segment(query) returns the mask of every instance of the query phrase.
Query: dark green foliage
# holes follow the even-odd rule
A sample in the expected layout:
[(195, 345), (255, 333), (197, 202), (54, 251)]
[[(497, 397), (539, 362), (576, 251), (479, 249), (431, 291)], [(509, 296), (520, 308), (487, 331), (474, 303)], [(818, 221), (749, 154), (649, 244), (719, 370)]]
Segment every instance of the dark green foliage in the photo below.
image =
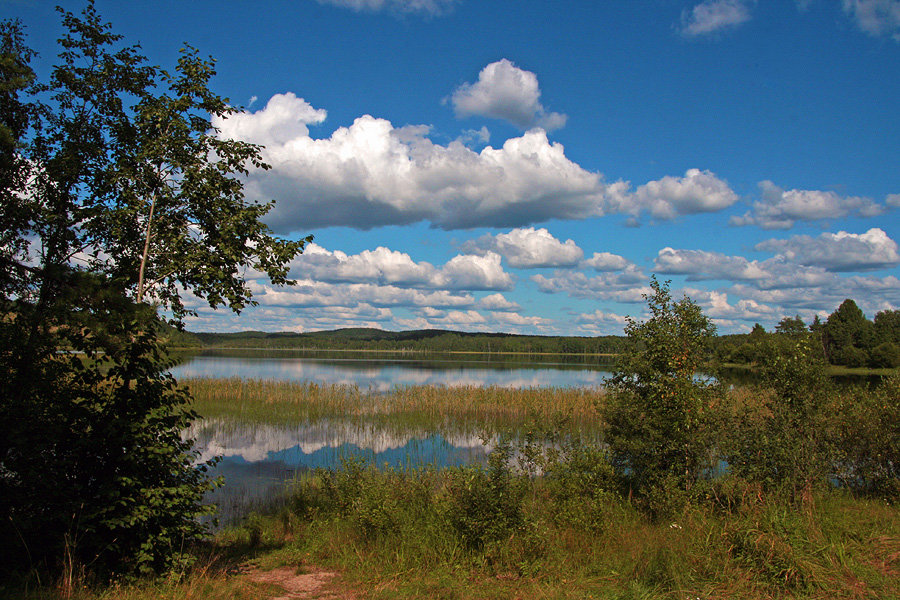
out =
[(766, 334), (765, 328), (758, 323), (755, 323), (749, 335), (750, 340), (754, 342), (760, 342), (765, 338)]
[(547, 464), (544, 476), (549, 495), (555, 505), (553, 517), (557, 524), (584, 530), (601, 531), (615, 524), (616, 510), (619, 506), (619, 483), (608, 452), (598, 446), (575, 440), (565, 445), (561, 453)]
[(889, 343), (900, 344), (900, 310), (886, 310), (876, 313), (874, 320), (874, 335), (876, 344)]
[(214, 306), (226, 304), (237, 311), (251, 301), (241, 273), (248, 265), (262, 270), (277, 282), (284, 282), (285, 264), (304, 244), (272, 238), (259, 220), (267, 207), (245, 204), (239, 175), (250, 164), (260, 166), (258, 148), (211, 137), (209, 115), (225, 116), (233, 109), (207, 89), (212, 65), (188, 50), (172, 76), (146, 63), (136, 47), (125, 47), (89, 2), (80, 16), (59, 9), (64, 28), (57, 63), (46, 81), (37, 83), (28, 63), (30, 56), (17, 22), (0, 25), (0, 337), (0, 566), (5, 569), (58, 569), (63, 561), (106, 575), (155, 572), (179, 564), (181, 551), (204, 531), (196, 518), (205, 512), (199, 501), (210, 486), (181, 435), (196, 415), (187, 408), (188, 395), (173, 382), (158, 337), (162, 328), (156, 309), (169, 309), (177, 321), (185, 312), (178, 293), (191, 288)]
[(512, 473), (509, 463), (511, 448), (508, 444), (501, 444), (490, 453), (488, 468), (484, 468), (479, 465), (464, 467), (454, 472), (449, 485), (449, 521), (466, 547), (473, 550), (483, 550), (486, 545), (508, 538), (523, 526), (524, 520), (522, 509), (526, 481)]
[(798, 314), (794, 317), (785, 317), (775, 326), (775, 333), (794, 336), (801, 336), (808, 333), (807, 327)]
[(766, 402), (763, 407), (748, 405), (740, 406), (734, 420), (726, 425), (722, 445), (732, 472), (771, 489), (787, 487), (792, 493), (827, 484), (833, 456), (824, 422), (826, 401), (832, 391), (825, 369), (824, 357), (814, 334), (778, 334), (767, 340), (760, 364), (761, 382), (753, 387), (753, 392)]
[(0, 345), (3, 349), (0, 386), (6, 393), (0, 408), (0, 419), (5, 425), (0, 440), (0, 515), (0, 562), (7, 567), (35, 566), (60, 560), (66, 554), (100, 572), (123, 570), (140, 573), (161, 571), (178, 563), (186, 543), (204, 532), (197, 518), (209, 511), (200, 505), (203, 493), (211, 487), (204, 474), (207, 465), (192, 466), (191, 443), (180, 436), (196, 415), (187, 408), (188, 396), (165, 371), (167, 367), (148, 315), (117, 295), (93, 289), (94, 315), (105, 309), (102, 335), (83, 336), (82, 330), (71, 331), (67, 339), (88, 354), (84, 356), (56, 353), (53, 336), (45, 340), (37, 354), (34, 341), (26, 347), (22, 342), (28, 338), (17, 321), (0, 326)]
[(874, 339), (874, 327), (872, 322), (867, 320), (862, 312), (853, 300), (847, 299), (829, 316), (822, 330), (822, 338), (825, 351), (829, 361), (833, 364), (855, 367), (865, 366), (868, 361), (868, 350), (872, 347)]
[(885, 342), (872, 349), (869, 355), (869, 366), (876, 368), (895, 368), (900, 367), (900, 345), (893, 342)]
[[(625, 331), (632, 345), (629, 352), (619, 359), (615, 376), (609, 382), (604, 415), (608, 426), (607, 437), (612, 461), (627, 485), (654, 505), (655, 499), (670, 498), (674, 506), (680, 502), (678, 495), (689, 491), (697, 480), (711, 468), (712, 435), (709, 411), (720, 389), (713, 381), (699, 379), (697, 375), (706, 362), (709, 342), (715, 331), (714, 325), (704, 316), (699, 306), (686, 297), (677, 302), (672, 301), (667, 284), (661, 284), (654, 278), (651, 283), (654, 293), (646, 297), (651, 317), (645, 322), (629, 321)], [(666, 512), (660, 504), (657, 509)]]
[(841, 418), (832, 425), (837, 443), (836, 476), (844, 486), (862, 493), (896, 498), (900, 493), (900, 377), (895, 376), (887, 379), (873, 390), (856, 388), (842, 392), (836, 409)]
[(536, 336), (498, 333), (478, 333), (437, 330), (419, 330), (394, 332), (368, 328), (355, 328), (303, 333), (286, 332), (272, 333), (253, 331), (234, 333), (199, 333), (195, 334), (205, 345), (214, 347), (291, 348), (342, 349), (366, 349), (435, 352), (496, 352), (534, 354), (544, 353), (611, 354), (620, 352), (624, 347), (624, 338), (619, 336), (583, 337)]

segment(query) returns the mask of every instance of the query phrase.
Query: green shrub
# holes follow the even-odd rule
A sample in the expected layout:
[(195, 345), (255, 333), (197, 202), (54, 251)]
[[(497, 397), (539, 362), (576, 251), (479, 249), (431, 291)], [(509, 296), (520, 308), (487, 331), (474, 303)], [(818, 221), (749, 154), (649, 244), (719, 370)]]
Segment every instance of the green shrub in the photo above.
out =
[(841, 405), (840, 418), (836, 424), (836, 445), (840, 450), (836, 475), (842, 484), (858, 492), (895, 498), (900, 492), (900, 377), (895, 376), (886, 380), (873, 390), (857, 389), (843, 393), (844, 401)]
[(454, 471), (449, 481), (448, 515), (449, 521), (465, 546), (471, 550), (481, 551), (489, 544), (509, 537), (524, 526), (523, 504), (526, 479), (513, 474), (509, 462), (512, 447), (507, 443), (501, 443), (491, 452), (487, 468), (477, 465), (462, 467)]
[(616, 509), (620, 506), (616, 473), (610, 461), (608, 451), (598, 446), (585, 444), (577, 440), (568, 444), (559, 455), (557, 459), (548, 464), (544, 473), (544, 482), (555, 508), (552, 514), (554, 520), (558, 525), (575, 527), (579, 529), (602, 531), (616, 518)]
[(869, 361), (869, 366), (873, 368), (895, 368), (900, 366), (900, 346), (892, 342), (886, 342), (877, 346), (870, 352)]
[(762, 485), (767, 490), (783, 489), (793, 495), (812, 487), (827, 485), (834, 460), (833, 437), (830, 432), (827, 404), (834, 394), (825, 371), (825, 363), (821, 347), (813, 335), (793, 336), (776, 334), (767, 343), (759, 365), (761, 382), (751, 388), (763, 405), (748, 403), (737, 407), (721, 438), (722, 450), (732, 473)]
[[(0, 404), (0, 422), (5, 424), (0, 440), (0, 564), (5, 568), (55, 568), (62, 559), (90, 565), (98, 575), (112, 572), (141, 573), (159, 572), (182, 562), (181, 552), (190, 542), (206, 533), (198, 518), (211, 512), (210, 507), (201, 506), (202, 495), (213, 486), (205, 476), (206, 465), (193, 465), (192, 441), (182, 439), (182, 433), (196, 416), (188, 407), (189, 395), (169, 375), (153, 332), (141, 323), (125, 319), (120, 325), (121, 345), (99, 360), (49, 353), (28, 366), (29, 380), (23, 383), (24, 370), (14, 371), (0, 368), (0, 386), (9, 392)], [(0, 341), (8, 341), (7, 349), (18, 343), (6, 336), (12, 326), (0, 328)]]
[[(698, 378), (697, 374), (706, 364), (709, 346), (715, 328), (696, 303), (686, 297), (677, 302), (672, 301), (667, 284), (660, 284), (654, 277), (650, 283), (654, 294), (645, 296), (651, 316), (646, 322), (629, 321), (625, 329), (631, 345), (629, 352), (620, 357), (614, 377), (609, 381), (603, 414), (608, 427), (606, 432), (612, 463), (627, 486), (641, 497), (668, 493), (676, 489), (688, 492), (697, 480), (712, 468), (711, 452), (713, 440), (710, 413), (721, 388), (712, 380)], [(653, 502), (657, 508), (663, 508), (659, 502)]]

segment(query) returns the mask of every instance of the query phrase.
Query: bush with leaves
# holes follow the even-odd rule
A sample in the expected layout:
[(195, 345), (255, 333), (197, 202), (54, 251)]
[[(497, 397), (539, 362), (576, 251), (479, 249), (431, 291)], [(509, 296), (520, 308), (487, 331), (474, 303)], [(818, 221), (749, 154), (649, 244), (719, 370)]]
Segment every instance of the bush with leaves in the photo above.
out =
[(814, 334), (798, 334), (776, 333), (767, 340), (760, 355), (760, 382), (753, 387), (753, 393), (764, 400), (763, 410), (756, 406), (739, 407), (733, 421), (729, 424), (725, 452), (731, 471), (735, 474), (760, 484), (767, 489), (783, 489), (793, 495), (816, 486), (825, 485), (832, 468), (833, 434), (828, 423), (825, 404), (833, 397), (830, 381), (825, 372), (825, 360), (820, 343)]
[(56, 336), (41, 339), (39, 354), (33, 337), (26, 356), (19, 355), (28, 333), (18, 320), (0, 324), (3, 367), (17, 366), (0, 370), (0, 387), (7, 391), (0, 408), (4, 431), (0, 439), (2, 455), (0, 478), (0, 509), (5, 521), (0, 527), (0, 563), (8, 567), (53, 563), (66, 555), (97, 572), (152, 573), (182, 564), (187, 544), (205, 531), (198, 518), (210, 513), (210, 507), (201, 505), (202, 495), (213, 486), (204, 475), (208, 464), (195, 465), (191, 441), (182, 438), (182, 433), (196, 416), (188, 407), (189, 396), (172, 378), (152, 324), (156, 317), (145, 307), (128, 302), (120, 293), (87, 285), (82, 276), (81, 290), (91, 290), (91, 320), (105, 312), (101, 327), (69, 329), (65, 340), (80, 350), (81, 354), (56, 352)]
[(837, 431), (836, 440), (837, 460), (835, 476), (843, 485), (857, 492), (885, 497), (897, 497), (900, 493), (900, 377), (895, 375), (885, 380), (873, 389), (856, 388), (842, 390), (837, 408), (840, 418), (836, 425)]
[(651, 280), (652, 294), (645, 295), (651, 318), (642, 322), (629, 319), (625, 329), (631, 346), (617, 361), (616, 372), (607, 385), (608, 392), (602, 409), (607, 426), (606, 436), (612, 462), (628, 489), (646, 499), (653, 512), (664, 512), (668, 510), (659, 500), (669, 497), (675, 506), (690, 493), (694, 483), (712, 468), (713, 433), (710, 411), (720, 390), (716, 380), (698, 375), (706, 366), (710, 341), (716, 329), (696, 303), (686, 297), (679, 301), (672, 300), (667, 283), (659, 283), (655, 277)]
[(511, 447), (508, 442), (503, 442), (493, 449), (489, 455), (487, 468), (477, 465), (461, 467), (453, 472), (449, 485), (448, 498), (448, 518), (463, 544), (471, 550), (481, 551), (487, 546), (509, 537), (524, 526), (523, 504), (527, 481), (513, 474), (510, 465)]

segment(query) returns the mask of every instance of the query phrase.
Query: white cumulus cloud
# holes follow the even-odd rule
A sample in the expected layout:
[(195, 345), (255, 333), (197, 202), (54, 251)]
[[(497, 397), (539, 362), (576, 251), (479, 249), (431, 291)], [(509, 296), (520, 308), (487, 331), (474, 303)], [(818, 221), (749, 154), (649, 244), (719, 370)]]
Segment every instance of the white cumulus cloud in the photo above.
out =
[(458, 255), (446, 263), (436, 276), (435, 287), (447, 289), (487, 290), (507, 290), (513, 287), (514, 282), (511, 276), (503, 271), (501, 264), (501, 256), (491, 251), (484, 256)]
[(873, 228), (862, 234), (855, 234), (842, 231), (835, 233), (823, 233), (817, 237), (802, 235), (792, 237), (786, 240), (770, 239), (755, 245), (755, 250), (778, 252), (791, 262), (822, 267), (830, 271), (862, 271), (896, 267), (900, 262), (897, 243), (893, 240), (880, 228)]
[(486, 296), (480, 299), (477, 304), (477, 307), (485, 310), (494, 311), (517, 312), (522, 308), (517, 303), (510, 301), (501, 294), (499, 293), (495, 293)]
[[(241, 112), (237, 118), (214, 120), (213, 125), (220, 128), (226, 137), (244, 140), (259, 140), (263, 143), (276, 145), (287, 143), (294, 139), (310, 136), (308, 126), (321, 123), (327, 118), (327, 111), (323, 109), (316, 109), (303, 99), (290, 92), (283, 94), (276, 94), (270, 99), (264, 108), (256, 112)], [(250, 105), (255, 103), (256, 99), (254, 95)]]
[(860, 29), (873, 37), (890, 36), (896, 41), (900, 42), (900, 0), (843, 0), (843, 10), (853, 18)]
[(457, 140), (443, 146), (430, 141), (428, 126), (394, 127), (389, 121), (364, 114), (347, 127), (338, 127), (328, 138), (312, 138), (308, 126), (322, 122), (327, 114), (292, 94), (275, 95), (259, 112), (244, 112), (212, 121), (222, 137), (263, 145), (262, 157), (272, 168), (251, 170), (246, 181), (247, 198), (264, 201), (275, 199), (277, 203), (265, 220), (278, 233), (302, 232), (315, 227), (344, 226), (367, 229), (385, 225), (402, 225), (423, 221), (447, 230), (480, 227), (520, 227), (555, 219), (579, 219), (621, 213), (637, 216), (646, 211), (659, 220), (683, 214), (721, 210), (737, 199), (726, 183), (708, 171), (689, 169), (684, 177), (667, 177), (645, 184), (632, 193), (627, 182), (606, 183), (600, 173), (587, 171), (567, 158), (562, 144), (550, 143), (544, 130), (534, 129), (505, 141), (500, 148), (488, 146), (477, 152)]
[(354, 10), (359, 12), (364, 11), (374, 12), (384, 10), (400, 13), (422, 13), (433, 16), (443, 14), (449, 11), (458, 0), (318, 0), (320, 4), (329, 4)]
[(583, 265), (592, 268), (597, 271), (601, 272), (612, 271), (621, 271), (633, 265), (629, 260), (622, 256), (606, 252), (595, 252), (591, 258), (584, 261)]
[(620, 315), (614, 313), (604, 312), (598, 309), (591, 313), (582, 313), (578, 315), (575, 320), (578, 323), (615, 325), (622, 327), (626, 324), (628, 320), (626, 316)]
[(792, 262), (782, 255), (763, 261), (750, 260), (741, 256), (730, 256), (710, 251), (674, 249), (668, 247), (660, 250), (654, 264), (654, 270), (659, 273), (687, 275), (689, 281), (718, 279), (730, 281), (744, 281), (760, 289), (769, 289), (811, 287), (826, 285), (834, 282), (834, 275), (821, 267), (804, 265)]
[(680, 214), (689, 214), (718, 211), (728, 207), (737, 202), (738, 197), (730, 188), (726, 182), (716, 177), (712, 172), (694, 168), (687, 170), (684, 177), (679, 178), (667, 176), (640, 186), (635, 193), (636, 209), (646, 209), (652, 216), (663, 219), (671, 219)]
[(366, 283), (416, 288), (432, 288), (452, 290), (509, 290), (513, 285), (512, 277), (502, 270), (500, 255), (488, 251), (484, 256), (468, 255), (458, 255), (439, 268), (427, 262), (415, 262), (408, 254), (380, 247), (351, 256), (339, 250), (331, 251), (312, 243), (291, 262), (290, 277), (336, 283)]
[(541, 93), (536, 75), (532, 72), (520, 69), (506, 58), (483, 67), (476, 82), (464, 84), (454, 91), (451, 99), (456, 115), (460, 117), (478, 115), (507, 121), (523, 129), (538, 127), (548, 130), (557, 129), (564, 126), (567, 119), (566, 115), (553, 112), (547, 112), (540, 101)]
[(494, 251), (502, 255), (513, 268), (528, 268), (574, 266), (583, 258), (583, 252), (571, 238), (563, 242), (555, 238), (546, 228), (536, 229), (530, 227), (514, 229), (508, 232), (495, 235), (488, 234), (462, 245), (464, 251), (483, 253), (489, 251)]
[(680, 32), (687, 37), (694, 37), (715, 34), (741, 25), (751, 19), (750, 8), (752, 3), (744, 0), (706, 0), (689, 10), (685, 9), (682, 14)]
[(768, 271), (757, 261), (752, 261), (740, 256), (728, 256), (720, 253), (700, 250), (675, 249), (670, 247), (665, 247), (659, 251), (654, 263), (654, 272), (669, 274), (689, 275), (688, 280), (707, 279), (744, 280), (760, 280), (769, 276)]
[(603, 273), (597, 276), (589, 277), (580, 271), (555, 271), (551, 276), (535, 275), (530, 278), (538, 287), (540, 291), (548, 294), (557, 293), (564, 293), (573, 297), (598, 299), (629, 303), (644, 303), (643, 295), (652, 293), (652, 289), (646, 285), (647, 277), (635, 269), (634, 271), (622, 273)]
[(307, 279), (301, 279), (292, 287), (277, 287), (253, 281), (249, 285), (256, 301), (265, 306), (300, 307), (356, 307), (362, 304), (367, 304), (377, 307), (399, 306), (418, 307), (469, 307), (474, 305), (476, 301), (470, 294), (441, 290), (424, 290), (366, 283), (346, 284), (338, 284)]
[(881, 215), (887, 208), (863, 197), (843, 197), (832, 191), (806, 190), (784, 190), (770, 181), (764, 181), (759, 184), (761, 192), (761, 200), (753, 204), (753, 208), (742, 216), (733, 216), (729, 222), (733, 225), (756, 225), (764, 229), (790, 229), (797, 221), (818, 221), (845, 217), (850, 215), (868, 217)]

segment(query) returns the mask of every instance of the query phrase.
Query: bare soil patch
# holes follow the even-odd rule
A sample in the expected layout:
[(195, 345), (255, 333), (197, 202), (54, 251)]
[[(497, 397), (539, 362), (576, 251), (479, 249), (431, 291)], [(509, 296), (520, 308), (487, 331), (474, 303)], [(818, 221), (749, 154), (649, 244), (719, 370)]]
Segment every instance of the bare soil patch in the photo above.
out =
[(299, 573), (297, 567), (286, 566), (276, 568), (270, 571), (263, 571), (253, 570), (247, 574), (247, 578), (251, 581), (279, 586), (284, 590), (283, 594), (272, 596), (270, 600), (355, 600), (355, 596), (337, 585), (338, 573), (314, 569)]

